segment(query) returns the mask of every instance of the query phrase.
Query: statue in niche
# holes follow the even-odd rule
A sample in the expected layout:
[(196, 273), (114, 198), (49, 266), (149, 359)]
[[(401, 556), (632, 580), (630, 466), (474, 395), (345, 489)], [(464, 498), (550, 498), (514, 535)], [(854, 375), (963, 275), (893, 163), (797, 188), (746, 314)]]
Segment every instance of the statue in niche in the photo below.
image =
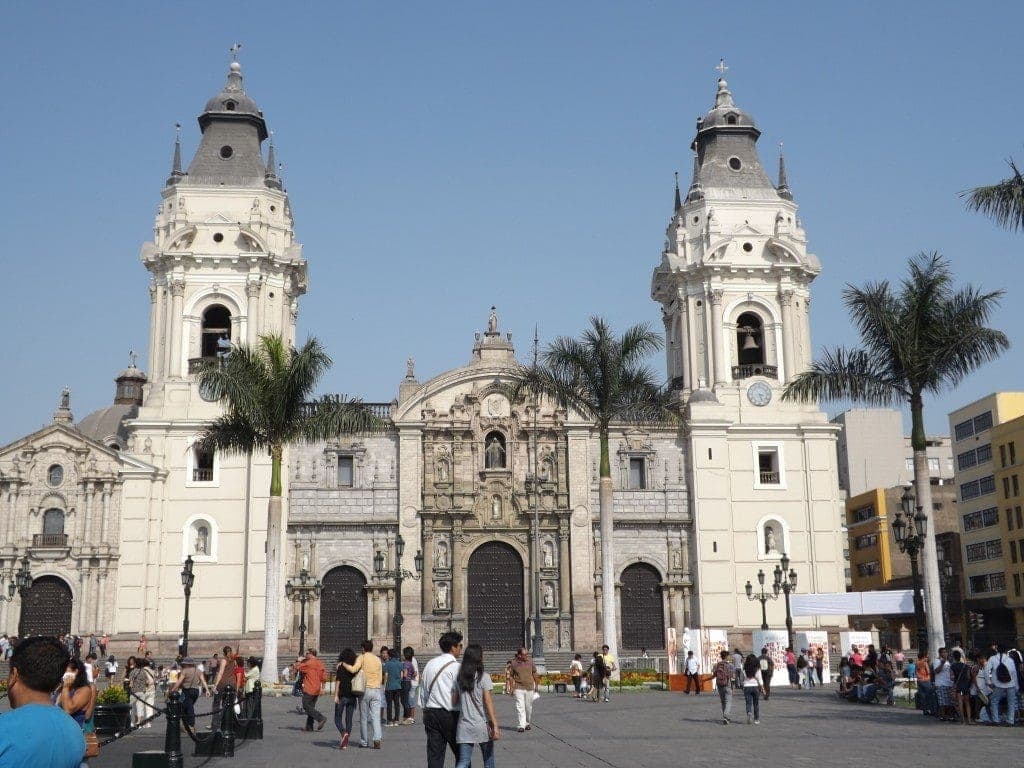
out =
[(554, 608), (554, 590), (551, 583), (545, 583), (543, 593), (543, 604), (544, 608)]
[(502, 516), (502, 505), (501, 498), (496, 495), (492, 497), (491, 514), (492, 520), (499, 520)]
[(441, 540), (437, 542), (435, 560), (436, 567), (440, 569), (444, 569), (448, 567), (448, 547), (447, 542)]
[(554, 568), (554, 552), (553, 547), (550, 542), (544, 543), (543, 552), (543, 567), (548, 568)]
[(551, 454), (544, 454), (541, 459), (539, 471), (539, 476), (542, 481), (546, 481), (552, 479), (554, 473), (553, 470), (553, 460)]
[(205, 556), (209, 554), (209, 528), (205, 525), (200, 525), (195, 528), (195, 534), (193, 550), (193, 554)]
[(495, 306), (491, 306), (487, 326), (487, 334), (498, 334), (498, 318)]
[(505, 468), (505, 448), (497, 434), (491, 436), (487, 443), (485, 451), (485, 467), (489, 469)]
[(776, 539), (774, 528), (770, 524), (765, 526), (765, 554), (772, 554), (777, 552)]
[(672, 568), (675, 570), (679, 570), (681, 567), (681, 553), (679, 549), (673, 549), (672, 554)]
[(449, 465), (446, 458), (438, 458), (436, 465), (437, 482), (449, 482)]
[(448, 582), (438, 582), (435, 587), (435, 607), (440, 610), (448, 610)]

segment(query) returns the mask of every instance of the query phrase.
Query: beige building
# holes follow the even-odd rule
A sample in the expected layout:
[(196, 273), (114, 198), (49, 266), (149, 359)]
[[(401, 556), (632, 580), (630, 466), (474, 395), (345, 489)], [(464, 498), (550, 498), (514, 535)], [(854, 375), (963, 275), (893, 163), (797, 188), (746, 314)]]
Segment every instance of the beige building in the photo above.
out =
[(1007, 606), (1006, 573), (1006, 560), (1003, 546), (1005, 522), (1001, 523), (1001, 506), (995, 474), (998, 466), (993, 457), (993, 428), (1024, 415), (1024, 393), (1003, 392), (990, 395), (950, 413), (949, 417), (956, 465), (955, 480), (959, 501), (965, 606), (968, 611), (982, 612), (985, 617), (985, 634), (980, 637), (1013, 642), (1016, 634), (1013, 613)]
[(1024, 415), (993, 426), (991, 433), (991, 441), (993, 458), (996, 464), (995, 483), (998, 501), (1002, 554), (1005, 567), (1006, 605), (1013, 613), (1015, 632), (1013, 645), (1019, 647), (1024, 636), (1024, 585), (1024, 517), (1022, 513), (1024, 482)]

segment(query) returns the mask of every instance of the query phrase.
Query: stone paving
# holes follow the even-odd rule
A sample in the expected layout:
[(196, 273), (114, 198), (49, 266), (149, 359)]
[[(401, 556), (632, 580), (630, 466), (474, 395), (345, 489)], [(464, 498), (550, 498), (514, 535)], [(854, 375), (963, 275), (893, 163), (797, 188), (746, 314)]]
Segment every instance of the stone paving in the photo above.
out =
[[(761, 725), (746, 725), (742, 695), (733, 695), (733, 717), (740, 722), (722, 726), (717, 693), (694, 696), (663, 692), (621, 692), (608, 703), (579, 702), (566, 695), (546, 694), (534, 707), (534, 729), (523, 734), (516, 733), (513, 702), (508, 696), (495, 697), (504, 735), (494, 751), (498, 768), (661, 768), (668, 766), (798, 766), (803, 765), (896, 766), (1021, 765), (1024, 748), (1024, 728), (969, 727), (935, 721), (910, 708), (850, 704), (838, 700), (831, 688), (802, 692), (780, 689), (761, 708)], [(307, 768), (356, 764), (368, 768), (419, 766), (425, 765), (425, 739), (421, 724), (384, 729), (383, 750), (360, 749), (357, 742), (344, 752), (338, 750), (338, 736), (331, 720), (321, 732), (303, 733), (304, 720), (295, 710), (297, 699), (285, 697), (264, 700), (265, 741), (238, 742), (235, 758), (195, 758), (186, 739), (185, 766)], [(162, 748), (164, 728), (161, 718), (152, 727), (104, 748), (104, 753), (90, 766), (130, 766), (134, 750)], [(322, 697), (320, 709), (330, 716), (334, 706), (328, 697)], [(477, 751), (473, 766), (483, 765)], [(449, 755), (446, 767), (454, 766), (454, 759)]]

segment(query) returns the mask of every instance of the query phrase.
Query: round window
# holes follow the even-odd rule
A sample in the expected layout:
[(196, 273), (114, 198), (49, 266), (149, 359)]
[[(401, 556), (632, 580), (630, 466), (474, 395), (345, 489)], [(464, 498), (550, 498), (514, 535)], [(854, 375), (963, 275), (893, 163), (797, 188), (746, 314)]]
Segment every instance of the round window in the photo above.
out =
[(275, 205), (271, 205), (270, 207), (270, 211), (273, 212), (277, 211), (276, 210), (276, 206)]
[(228, 145), (223, 145), (220, 150), (220, 157), (223, 159), (227, 159), (233, 156), (233, 148)]
[(740, 159), (736, 156), (729, 158), (728, 163), (730, 168), (735, 171), (739, 171), (742, 167), (742, 163)]
[(224, 237), (222, 233), (218, 232), (213, 234), (213, 241), (219, 243), (223, 241)]
[(234, 101), (229, 100), (225, 104), (226, 109), (229, 111), (234, 111), (236, 106)]
[(745, 242), (742, 246), (743, 250), (746, 252), (751, 252), (753, 249), (753, 245), (749, 242)]
[(49, 467), (47, 476), (49, 485), (53, 486), (57, 486), (61, 485), (63, 481), (64, 473), (62, 466), (58, 464), (54, 464)]
[(698, 216), (694, 216), (693, 219), (693, 223), (695, 224), (699, 223), (699, 218)]

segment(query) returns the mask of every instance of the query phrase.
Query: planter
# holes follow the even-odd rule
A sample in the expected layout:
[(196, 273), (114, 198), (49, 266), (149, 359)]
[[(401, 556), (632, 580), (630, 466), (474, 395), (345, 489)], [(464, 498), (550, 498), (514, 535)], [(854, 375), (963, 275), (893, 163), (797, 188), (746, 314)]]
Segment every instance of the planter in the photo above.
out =
[(131, 712), (131, 704), (122, 704), (97, 705), (94, 710), (94, 719), (96, 732), (101, 735), (111, 735), (127, 730), (130, 722)]
[[(683, 692), (686, 688), (686, 674), (673, 674), (669, 676), (669, 691)], [(709, 692), (715, 689), (713, 687), (714, 677), (710, 674), (700, 674), (698, 677), (701, 692)]]

